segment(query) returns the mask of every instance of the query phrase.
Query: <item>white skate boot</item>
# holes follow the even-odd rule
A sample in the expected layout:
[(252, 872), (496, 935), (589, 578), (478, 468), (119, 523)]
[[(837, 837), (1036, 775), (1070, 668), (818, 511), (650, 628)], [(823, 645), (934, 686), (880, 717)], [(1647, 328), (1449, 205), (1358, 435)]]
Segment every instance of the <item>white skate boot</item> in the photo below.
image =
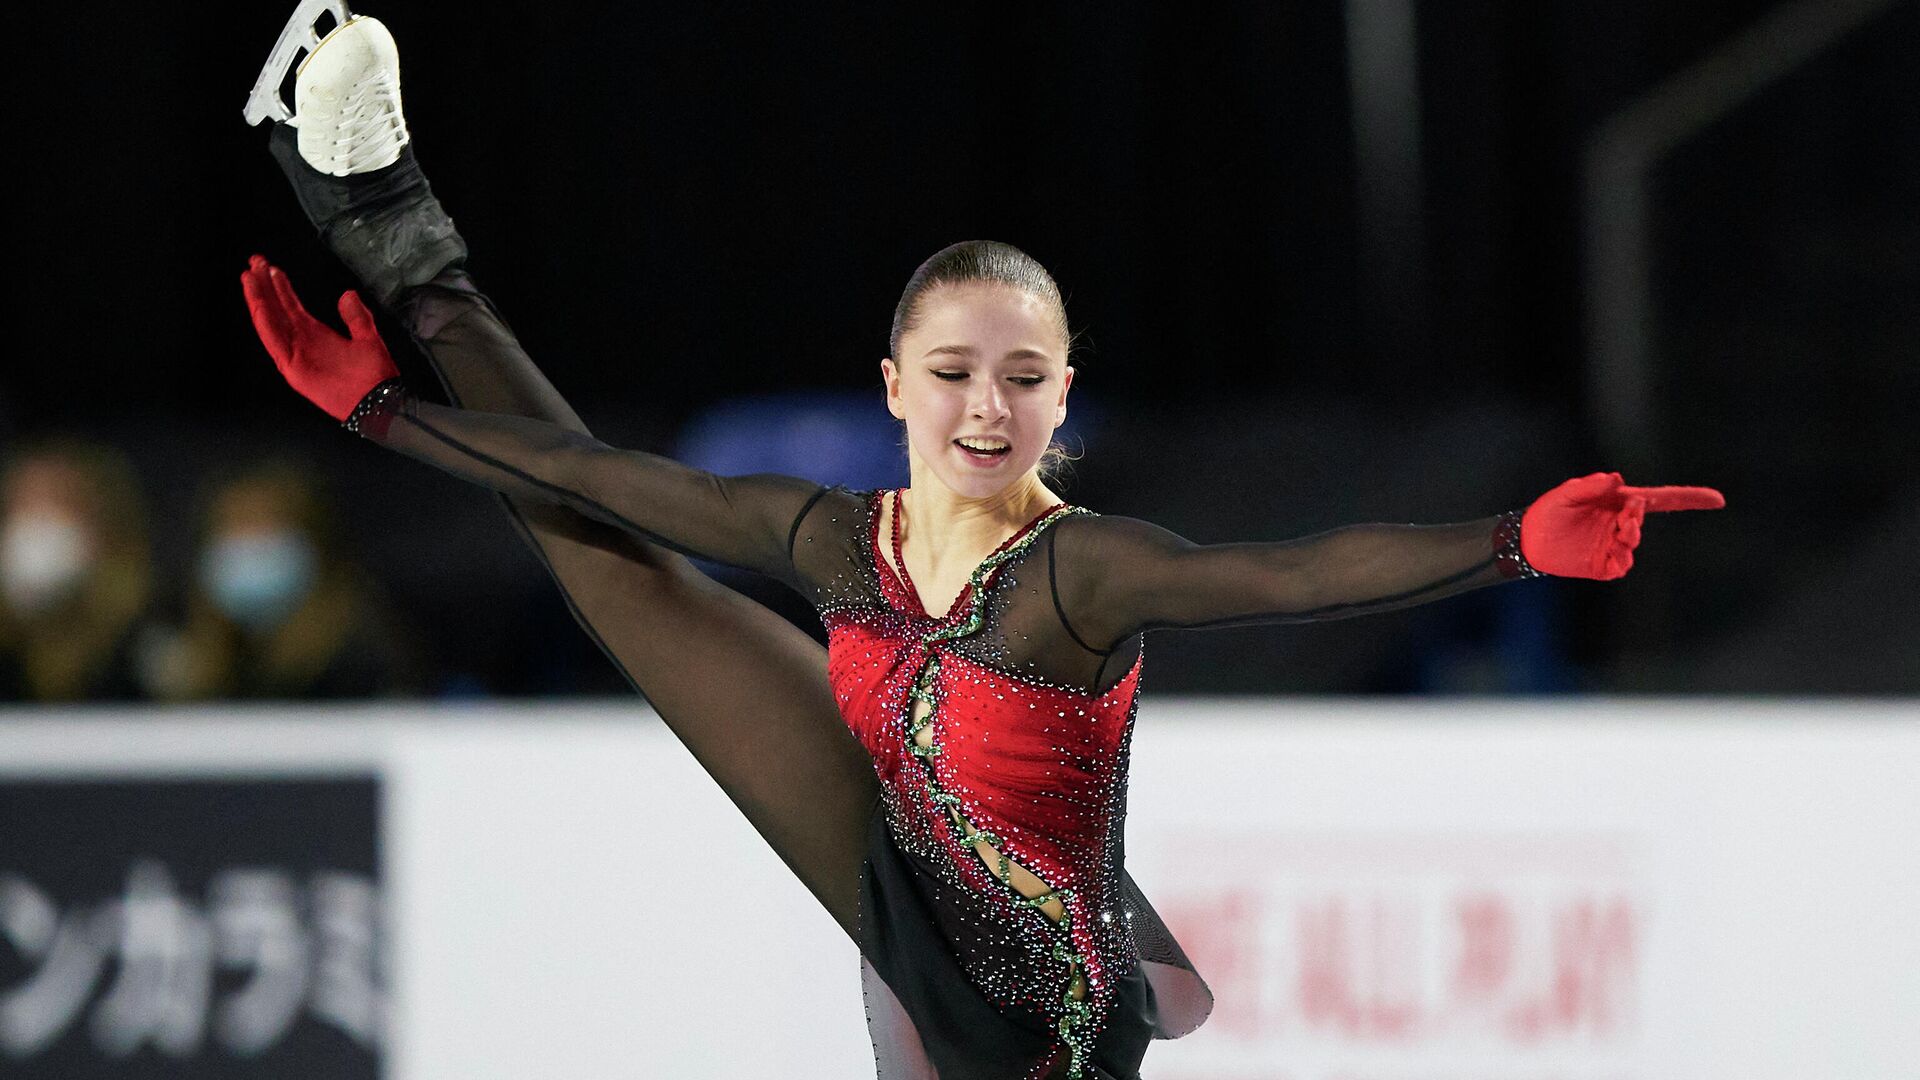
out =
[(288, 122), (297, 128), (300, 155), (311, 166), (332, 176), (343, 176), (374, 171), (395, 163), (410, 139), (402, 112), (397, 47), (389, 30), (375, 18), (360, 16), (347, 20), (324, 38), (301, 65), (296, 76), (294, 114)]
[[(286, 26), (256, 83), (245, 114), (251, 124), (275, 119), (268, 145), (321, 237), (381, 303), (393, 309), (407, 292), (465, 261), (466, 247), (418, 167), (402, 112), (397, 48), (390, 32), (375, 18), (351, 15), (340, 0), (303, 0)], [(292, 62), (304, 48), (307, 52), (294, 75), (294, 110), (288, 110), (278, 95)], [(314, 33), (314, 21), (330, 11), (339, 24), (323, 38)]]
[[(303, 0), (284, 28), (250, 95), (244, 117), (253, 125), (271, 119), (297, 128), (299, 153), (310, 166), (333, 177), (376, 171), (394, 163), (409, 140), (401, 106), (398, 54), (392, 35), (377, 19), (352, 15), (342, 0)], [(295, 75), (294, 108), (290, 111), (277, 95), (292, 63), (305, 51)], [(314, 23), (324, 15), (332, 15), (336, 26), (322, 38), (317, 34)]]

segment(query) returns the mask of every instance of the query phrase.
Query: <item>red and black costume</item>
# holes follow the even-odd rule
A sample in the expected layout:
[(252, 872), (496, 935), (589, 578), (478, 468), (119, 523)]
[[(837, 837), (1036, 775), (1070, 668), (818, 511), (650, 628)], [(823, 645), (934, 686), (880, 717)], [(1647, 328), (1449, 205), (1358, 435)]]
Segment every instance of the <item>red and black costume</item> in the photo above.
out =
[[(1123, 841), (1128, 750), (1148, 629), (1327, 619), (1419, 603), (1532, 573), (1516, 548), (1518, 512), (1457, 525), (1363, 525), (1289, 542), (1199, 546), (1146, 522), (1056, 504), (1015, 532), (980, 567), (946, 613), (927, 612), (897, 551), (901, 493), (849, 490), (776, 475), (720, 478), (651, 454), (622, 451), (542, 423), (426, 404), (388, 381), (348, 419), (363, 436), (516, 498), (552, 500), (671, 548), (777, 577), (812, 599), (829, 633), (828, 674), (838, 707), (880, 782), (880, 814), (869, 823), (857, 936), (868, 970), (869, 1011), (886, 1075), (956, 1077), (1135, 1076), (1148, 1040), (1192, 1031), (1211, 1007), (1208, 991), (1125, 871)], [(1007, 880), (1013, 864), (1032, 872), (1049, 891), (1028, 898)], [(1057, 922), (1038, 909), (1040, 900), (1059, 899), (1066, 915)], [(1009, 861), (995, 866), (977, 854), (982, 838)], [(687, 679), (726, 679), (727, 671), (686, 671)], [(814, 820), (809, 827), (848, 829), (856, 823)], [(915, 720), (916, 697), (932, 709)]]
[[(373, 288), (406, 325), (455, 398), (491, 412), (436, 406), (407, 392), (357, 296), (342, 299), (350, 339), (308, 316), (284, 277), (258, 259), (243, 278), (257, 330), (290, 383), (362, 436), (502, 493), (586, 628), (861, 949), (878, 1070), (883, 1080), (1134, 1079), (1149, 1040), (1192, 1031), (1211, 1008), (1210, 994), (1124, 868), (1127, 759), (1148, 630), (1331, 619), (1407, 606), (1545, 571), (1603, 578), (1625, 574), (1644, 511), (1719, 504), (1705, 489), (1626, 488), (1615, 473), (1569, 480), (1528, 509), (1452, 525), (1357, 525), (1287, 542), (1196, 545), (1147, 522), (1062, 504), (1044, 509), (981, 563), (947, 612), (927, 612), (900, 558), (901, 492), (857, 491), (771, 474), (727, 478), (595, 441), (534, 368), (497, 314), (454, 263), (428, 278), (414, 267)], [(710, 627), (664, 623), (650, 607), (618, 597), (622, 567), (663, 558), (641, 542), (778, 577), (812, 600), (829, 634), (826, 655), (795, 629), (745, 668)], [(441, 239), (451, 227), (419, 178), (410, 151), (387, 173), (333, 181), (282, 157), (294, 185), (362, 185), (382, 200), (411, 199)], [(712, 588), (715, 603), (749, 603), (681, 566), (663, 568), (679, 588)], [(302, 194), (304, 205), (365, 205), (351, 190), (330, 201)], [(366, 277), (399, 262), (344, 257)], [(350, 246), (334, 221), (315, 219), (335, 249)], [(1015, 887), (1015, 867), (1040, 882), (1037, 895)]]

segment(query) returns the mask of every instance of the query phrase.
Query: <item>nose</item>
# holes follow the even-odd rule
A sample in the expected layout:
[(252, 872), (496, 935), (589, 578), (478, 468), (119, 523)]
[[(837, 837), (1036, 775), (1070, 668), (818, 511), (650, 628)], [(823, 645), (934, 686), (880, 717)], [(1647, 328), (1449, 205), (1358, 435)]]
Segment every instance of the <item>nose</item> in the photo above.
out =
[(1011, 413), (1007, 405), (1006, 390), (993, 379), (976, 379), (976, 384), (979, 388), (974, 392), (970, 403), (972, 416), (980, 421), (991, 422), (998, 421)]

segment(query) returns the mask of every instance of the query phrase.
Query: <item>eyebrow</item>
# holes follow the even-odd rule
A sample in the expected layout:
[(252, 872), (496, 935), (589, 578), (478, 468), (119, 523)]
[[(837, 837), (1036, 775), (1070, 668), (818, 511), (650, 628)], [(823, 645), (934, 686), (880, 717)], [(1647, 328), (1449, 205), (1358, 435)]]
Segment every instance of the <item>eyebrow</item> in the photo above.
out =
[[(953, 355), (965, 357), (974, 357), (978, 355), (978, 350), (968, 345), (942, 345), (929, 350), (924, 354), (923, 358), (939, 355)], [(1009, 361), (1018, 360), (1038, 360), (1045, 361), (1051, 359), (1044, 353), (1029, 349), (1014, 349), (1002, 358)]]

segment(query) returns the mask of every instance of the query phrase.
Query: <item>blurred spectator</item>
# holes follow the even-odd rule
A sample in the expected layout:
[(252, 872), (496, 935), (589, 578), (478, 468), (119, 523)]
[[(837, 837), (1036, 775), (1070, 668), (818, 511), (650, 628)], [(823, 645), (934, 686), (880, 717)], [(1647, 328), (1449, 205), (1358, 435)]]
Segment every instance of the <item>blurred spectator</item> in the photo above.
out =
[(411, 663), (389, 612), (364, 574), (342, 554), (330, 509), (306, 471), (290, 464), (270, 463), (248, 469), (216, 487), (209, 498), (186, 600), (183, 629), (144, 658), (154, 696), (169, 700), (228, 698), (332, 698), (396, 694), (412, 689)]
[(51, 702), (142, 698), (137, 652), (151, 584), (145, 515), (137, 481), (122, 455), (105, 447), (63, 438), (15, 453), (0, 479), (0, 699)]

